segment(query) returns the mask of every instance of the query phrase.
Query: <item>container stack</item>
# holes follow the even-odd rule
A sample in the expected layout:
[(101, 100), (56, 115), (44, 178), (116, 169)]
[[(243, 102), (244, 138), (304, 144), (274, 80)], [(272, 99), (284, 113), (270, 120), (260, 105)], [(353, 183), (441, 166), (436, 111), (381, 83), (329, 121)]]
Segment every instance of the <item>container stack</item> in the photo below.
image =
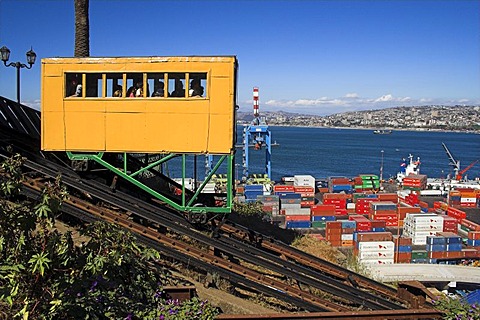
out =
[(355, 192), (361, 192), (365, 191), (378, 190), (380, 187), (380, 183), (379, 179), (377, 175), (372, 175), (365, 174), (361, 175), (358, 175), (360, 176), (354, 178), (354, 186)]
[(298, 187), (301, 186), (307, 186), (312, 188), (315, 189), (315, 179), (313, 176), (309, 175), (295, 175), (294, 177), (294, 181), (293, 185)]
[(391, 232), (367, 232), (365, 233), (357, 233), (354, 238), (355, 243), (354, 252), (359, 262), (364, 265), (379, 264), (394, 264), (394, 252), (395, 246)]
[(347, 215), (347, 202), (351, 201), (351, 196), (350, 194), (340, 193), (325, 193), (327, 194), (323, 194), (323, 204), (328, 205), (335, 205), (336, 211), (336, 215)]
[(352, 247), (354, 244), (354, 234), (356, 230), (356, 223), (355, 221), (347, 220), (339, 220), (342, 224), (341, 242), (341, 246), (344, 247)]
[(356, 225), (355, 221), (345, 220), (340, 220), (336, 221), (326, 221), (326, 228), (325, 232), (327, 241), (329, 241), (332, 246), (341, 247), (339, 246), (345, 247), (349, 247), (353, 246), (354, 242), (354, 233), (356, 229)]
[(285, 227), (288, 229), (307, 228), (311, 228), (310, 208), (301, 208), (301, 193), (295, 193), (295, 187), (292, 185), (274, 185), (273, 187), (274, 195), (279, 197), (279, 205), (280, 215), (285, 216)]
[(263, 212), (269, 213), (273, 215), (274, 216), (279, 215), (280, 206), (279, 197), (278, 195), (258, 195), (257, 197), (257, 201), (259, 201), (262, 205)]
[(355, 203), (355, 213), (358, 214), (364, 215), (368, 215), (370, 211), (370, 203), (372, 202), (379, 201), (377, 195), (368, 195), (368, 197), (357, 198), (356, 202)]
[(415, 206), (419, 204), (419, 195), (417, 192), (409, 190), (403, 190), (398, 192), (399, 200), (400, 201), (405, 203), (411, 206)]
[(410, 189), (408, 190), (418, 191), (426, 189), (427, 183), (427, 176), (425, 175), (419, 175), (421, 174), (415, 175), (411, 174), (403, 178), (402, 183), (404, 189)]
[(480, 198), (480, 190), (469, 188), (465, 188), (463, 189), (457, 189), (460, 193), (460, 206), (463, 207), (473, 208), (478, 207), (478, 202)]
[(460, 206), (461, 204), (461, 194), (459, 191), (455, 190), (450, 190), (448, 194), (448, 205), (451, 206)]
[(403, 235), (412, 238), (412, 245), (423, 245), (427, 244), (427, 236), (434, 236), (438, 232), (443, 232), (443, 217), (435, 214), (428, 214), (421, 213), (419, 214), (407, 214), (407, 215), (404, 221), (403, 230)]
[(247, 203), (250, 202), (255, 202), (257, 201), (257, 197), (263, 195), (263, 185), (261, 184), (253, 184), (249, 185), (245, 185), (244, 190), (244, 195)]
[(371, 232), (372, 228), (372, 221), (362, 215), (349, 215), (349, 220), (354, 221), (355, 221), (356, 225), (356, 231), (360, 233), (361, 232)]
[(412, 260), (412, 240), (410, 237), (400, 236), (394, 236), (393, 238), (395, 245), (395, 249), (394, 262), (397, 263), (410, 263)]
[(426, 241), (426, 245), (427, 257), (429, 263), (437, 263), (437, 259), (456, 259), (464, 257), (462, 250), (462, 242), (461, 237), (453, 233), (445, 232), (440, 232), (433, 236), (427, 236)]
[(309, 186), (294, 186), (294, 192), (301, 195), (301, 207), (304, 208), (309, 208), (314, 205), (315, 205), (315, 192), (313, 187)]
[(335, 221), (336, 219), (335, 208), (336, 210), (335, 205), (326, 205), (322, 204), (324, 205), (315, 205), (310, 208), (311, 213), (312, 227), (313, 228), (326, 228), (326, 222), (329, 221)]
[(340, 247), (342, 243), (341, 244), (342, 226), (342, 222), (340, 221), (327, 221), (326, 223), (326, 227), (325, 232), (326, 240), (330, 242), (331, 246), (338, 247)]
[(480, 249), (480, 231), (469, 231), (467, 237), (467, 246), (468, 248), (477, 249), (477, 250)]
[(369, 214), (369, 218), (373, 220), (380, 220), (385, 221), (387, 227), (398, 226), (398, 221), (397, 206), (394, 202), (388, 201), (378, 201), (376, 202), (370, 202)]
[(353, 187), (352, 183), (349, 178), (341, 177), (332, 177), (328, 179), (328, 184), (329, 192), (332, 193), (342, 193), (340, 192), (348, 193), (352, 193), (353, 191)]
[(399, 203), (398, 207), (397, 208), (398, 218), (399, 216), (398, 224), (399, 226), (403, 226), (404, 222), (404, 220), (409, 213), (421, 213), (421, 211), (420, 207), (414, 207), (404, 203)]

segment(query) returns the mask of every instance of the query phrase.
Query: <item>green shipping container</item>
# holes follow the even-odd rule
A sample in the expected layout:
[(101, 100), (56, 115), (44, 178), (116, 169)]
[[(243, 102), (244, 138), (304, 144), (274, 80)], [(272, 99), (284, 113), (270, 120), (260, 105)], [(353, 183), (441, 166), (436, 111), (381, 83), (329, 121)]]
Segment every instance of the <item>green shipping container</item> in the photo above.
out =
[(311, 224), (312, 228), (320, 228), (324, 229), (326, 226), (326, 221), (312, 221)]
[(417, 259), (427, 259), (427, 251), (425, 250), (412, 250), (412, 260)]

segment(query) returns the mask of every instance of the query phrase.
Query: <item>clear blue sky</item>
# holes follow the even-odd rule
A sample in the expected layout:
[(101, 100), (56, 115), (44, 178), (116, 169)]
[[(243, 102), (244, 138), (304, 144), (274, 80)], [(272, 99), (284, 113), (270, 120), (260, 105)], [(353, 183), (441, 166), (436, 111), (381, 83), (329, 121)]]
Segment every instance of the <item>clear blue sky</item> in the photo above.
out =
[[(461, 104), (480, 105), (480, 1), (445, 0), (349, 1), (320, 0), (316, 1), (230, 1), (122, 1), (90, 0), (90, 56), (123, 56), (236, 55), (240, 64), (238, 102), (242, 111), (252, 110), (252, 88), (258, 85), (260, 93), (260, 111), (281, 110), (322, 115), (346, 111), (407, 105), (446, 104)], [(6, 45), (11, 51), (11, 61), (26, 62), (25, 54), (32, 45), (39, 58), (32, 70), (21, 69), (21, 94), (24, 103), (38, 108), (40, 96), (40, 58), (74, 55), (74, 0), (43, 1), (39, 0), (0, 0), (0, 46)], [(0, 95), (16, 100), (16, 69), (0, 66)]]

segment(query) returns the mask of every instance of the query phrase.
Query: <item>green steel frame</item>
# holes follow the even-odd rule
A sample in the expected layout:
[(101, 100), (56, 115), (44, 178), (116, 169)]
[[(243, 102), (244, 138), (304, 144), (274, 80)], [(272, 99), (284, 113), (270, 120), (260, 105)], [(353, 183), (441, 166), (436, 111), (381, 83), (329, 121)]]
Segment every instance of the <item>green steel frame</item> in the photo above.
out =
[[(103, 159), (104, 153), (100, 152), (95, 154), (79, 154), (71, 152), (66, 152), (70, 160), (92, 160), (103, 166), (153, 196), (180, 211), (196, 213), (230, 213), (232, 208), (233, 194), (233, 185), (232, 181), (233, 177), (233, 155), (221, 155), (218, 161), (188, 202), (185, 196), (186, 160), (187, 154), (180, 154), (182, 157), (182, 192), (181, 203), (177, 203), (168, 198), (147, 186), (135, 178), (139, 174), (154, 167), (162, 164), (175, 157), (179, 156), (179, 154), (169, 154), (161, 159), (151, 163), (133, 173), (128, 174), (127, 161), (127, 153), (123, 153), (123, 170), (114, 166)], [(199, 195), (220, 167), (227, 160), (227, 194), (226, 205), (222, 207), (213, 207), (199, 206), (197, 201)]]

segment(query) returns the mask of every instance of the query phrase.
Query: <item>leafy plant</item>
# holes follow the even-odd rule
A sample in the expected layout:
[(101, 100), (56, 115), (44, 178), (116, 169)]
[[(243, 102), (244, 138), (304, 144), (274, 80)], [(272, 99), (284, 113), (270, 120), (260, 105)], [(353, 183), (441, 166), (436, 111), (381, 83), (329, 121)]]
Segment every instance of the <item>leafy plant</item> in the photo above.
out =
[(448, 320), (480, 320), (480, 305), (476, 304), (471, 305), (463, 300), (454, 298), (444, 297), (444, 298), (434, 301), (434, 306), (438, 309), (446, 313), (443, 319)]
[(166, 315), (165, 310), (172, 310), (179, 315), (193, 315), (192, 319), (212, 319), (218, 312), (206, 302), (196, 299), (183, 303), (173, 303), (161, 298), (162, 287), (168, 284), (170, 276), (167, 270), (160, 269), (156, 263), (160, 258), (160, 252), (137, 245), (134, 235), (112, 225), (100, 222), (89, 225), (79, 232), (89, 240), (81, 246), (75, 246), (71, 232), (59, 233), (55, 227), (55, 218), (68, 194), (59, 177), (50, 182), (43, 191), (37, 201), (30, 201), (20, 196), (23, 177), (21, 170), (22, 160), (20, 156), (15, 156), (0, 164), (0, 256), (0, 318), (45, 319), (103, 319), (107, 318), (124, 319), (174, 319), (174, 313)]

